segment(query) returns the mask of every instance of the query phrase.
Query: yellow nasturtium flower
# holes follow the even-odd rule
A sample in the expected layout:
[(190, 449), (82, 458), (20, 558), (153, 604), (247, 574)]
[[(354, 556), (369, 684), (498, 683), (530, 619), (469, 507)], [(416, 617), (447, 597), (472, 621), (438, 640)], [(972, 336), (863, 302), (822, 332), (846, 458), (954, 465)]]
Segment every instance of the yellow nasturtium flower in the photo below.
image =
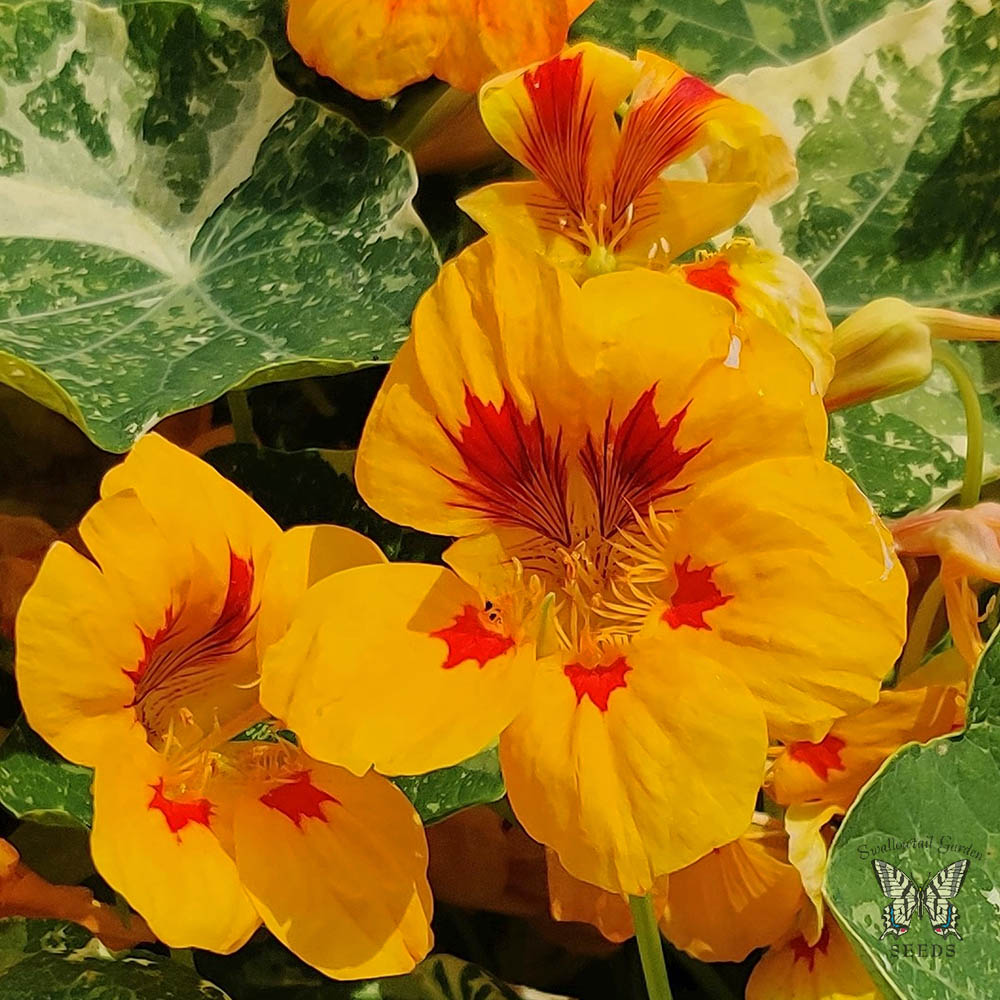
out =
[(395, 522), (459, 538), (444, 556), (451, 568), (375, 564), (335, 574), (307, 590), (286, 637), (268, 649), (263, 665), (262, 702), (296, 731), (306, 752), (356, 771), (417, 772), (454, 763), (502, 734), (499, 751), (512, 807), (529, 835), (554, 849), (570, 875), (614, 892), (646, 894), (656, 880), (744, 833), (763, 774), (768, 730), (775, 739), (820, 739), (834, 718), (872, 702), (902, 643), (906, 584), (882, 526), (852, 481), (823, 459), (826, 417), (802, 355), (768, 325), (736, 326), (734, 306), (671, 275), (642, 270), (617, 272), (580, 285), (543, 259), (487, 238), (448, 264), (416, 309), (411, 337), (398, 354), (366, 424), (357, 459), (357, 484), (368, 503)]
[[(102, 497), (79, 525), (94, 562), (60, 542), (48, 552), (17, 620), (17, 679), (27, 720), (61, 755), (95, 769), (92, 850), (98, 872), (144, 917), (156, 935), (172, 947), (195, 946), (228, 953), (244, 943), (262, 922), (296, 954), (325, 973), (342, 978), (408, 972), (430, 947), (426, 845), (419, 819), (403, 794), (379, 774), (353, 775), (342, 768), (312, 760), (290, 743), (229, 742), (253, 723), (267, 718), (256, 695), (261, 625), (279, 635), (292, 592), (284, 584), (304, 586), (311, 575), (382, 559), (377, 547), (344, 528), (298, 528), (286, 534), (252, 500), (196, 457), (153, 435), (143, 438), (102, 483)], [(269, 564), (277, 571), (278, 583), (267, 583)]]
[[(458, 204), (487, 231), (544, 254), (580, 279), (620, 267), (664, 266), (684, 252), (736, 224), (756, 200), (772, 199), (786, 192), (797, 176), (791, 151), (760, 112), (724, 95), (657, 54), (640, 51), (635, 59), (590, 43), (581, 43), (544, 62), (491, 80), (480, 92), (482, 120), (498, 143), (536, 176), (534, 180), (492, 184), (463, 197)], [(663, 176), (668, 166), (689, 160), (701, 169), (701, 179)], [(620, 124), (615, 114), (626, 98), (629, 102)]]
[(497, 74), (556, 53), (564, 43), (570, 24), (593, 0), (535, 0), (529, 5), (497, 0), (289, 0), (287, 26), (289, 41), (305, 63), (363, 98), (378, 99), (393, 95), (409, 84), (435, 76), (462, 90), (475, 91), (482, 82)]

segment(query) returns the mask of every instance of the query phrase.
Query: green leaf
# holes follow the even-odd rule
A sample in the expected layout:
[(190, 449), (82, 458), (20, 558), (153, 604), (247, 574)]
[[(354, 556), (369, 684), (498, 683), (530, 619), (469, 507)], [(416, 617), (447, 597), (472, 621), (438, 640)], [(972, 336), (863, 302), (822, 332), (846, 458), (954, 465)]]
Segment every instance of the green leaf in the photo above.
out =
[(500, 768), (497, 746), (493, 745), (458, 765), (415, 776), (396, 777), (392, 780), (410, 799), (424, 823), (428, 824), (442, 820), (467, 807), (498, 801), (505, 795), (505, 787)]
[[(1000, 974), (1000, 938), (995, 931), (1000, 908), (1000, 859), (996, 846), (1000, 833), (1000, 801), (995, 792), (1000, 783), (1000, 640), (994, 636), (979, 665), (969, 703), (967, 728), (962, 734), (900, 749), (863, 791), (847, 815), (832, 846), (826, 889), (829, 903), (867, 957), (902, 996), (914, 1000), (987, 1000), (995, 996), (995, 985)], [(954, 902), (959, 915), (957, 926), (961, 939), (935, 935), (926, 917), (914, 917), (908, 933), (901, 937), (889, 936), (882, 940), (881, 909), (886, 904), (872, 869), (871, 858), (880, 857), (904, 871), (922, 886), (946, 865), (963, 857), (970, 861), (964, 883)], [(939, 950), (945, 945), (953, 945), (953, 955)], [(903, 953), (904, 942), (913, 953)]]
[(353, 982), (336, 982), (326, 978), (299, 960), (268, 935), (259, 935), (234, 955), (225, 956), (200, 951), (197, 956), (198, 968), (240, 1000), (519, 1000), (515, 992), (479, 967), (448, 955), (435, 955), (428, 958), (408, 975)]
[(438, 562), (450, 539), (429, 535), (396, 525), (382, 518), (364, 503), (349, 477), (337, 471), (320, 451), (308, 450), (291, 453), (235, 443), (214, 449), (204, 456), (216, 469), (246, 492), (284, 528), (300, 524), (330, 523), (343, 525), (366, 535), (378, 544), (391, 560), (418, 562)]
[(0, 995), (6, 1000), (161, 1000), (229, 1000), (223, 991), (202, 979), (196, 971), (151, 952), (139, 951), (113, 954), (81, 927), (60, 921), (9, 918), (0, 921)]
[(266, 4), (138, 2), (95, 5), (79, 2), (0, 4), (0, 79), (6, 94), (0, 109), (0, 321), (0, 379), (75, 421), (99, 446), (121, 451), (163, 416), (216, 398), (231, 388), (312, 373), (333, 373), (391, 358), (406, 335), (413, 304), (437, 272), (434, 245), (411, 207), (417, 181), (410, 157), (385, 139), (366, 137), (349, 122), (305, 98), (296, 99), (278, 82), (259, 26), (275, 24)]
[(91, 769), (64, 760), (28, 726), (20, 716), (0, 746), (0, 803), (17, 817), (46, 825), (90, 827), (92, 820)]

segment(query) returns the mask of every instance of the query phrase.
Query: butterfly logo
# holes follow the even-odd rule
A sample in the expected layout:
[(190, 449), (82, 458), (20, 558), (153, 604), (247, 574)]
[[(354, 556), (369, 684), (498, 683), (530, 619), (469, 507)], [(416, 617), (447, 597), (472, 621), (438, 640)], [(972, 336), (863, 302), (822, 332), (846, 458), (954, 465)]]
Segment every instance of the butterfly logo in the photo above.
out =
[(950, 900), (956, 897), (963, 883), (969, 863), (969, 859), (962, 859), (947, 866), (932, 877), (924, 887), (918, 888), (910, 877), (889, 863), (876, 859), (872, 862), (882, 893), (892, 901), (881, 910), (884, 930), (879, 940), (891, 933), (902, 936), (909, 928), (916, 909), (918, 917), (925, 912), (935, 932), (943, 936), (953, 934), (962, 940), (956, 928), (958, 912)]

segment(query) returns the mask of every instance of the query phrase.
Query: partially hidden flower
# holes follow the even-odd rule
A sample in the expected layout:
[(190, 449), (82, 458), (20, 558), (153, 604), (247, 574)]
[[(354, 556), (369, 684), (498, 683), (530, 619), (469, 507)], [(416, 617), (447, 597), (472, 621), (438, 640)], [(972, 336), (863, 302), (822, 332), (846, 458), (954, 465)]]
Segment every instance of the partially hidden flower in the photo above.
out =
[(141, 917), (133, 913), (121, 913), (116, 907), (97, 901), (90, 890), (81, 886), (52, 884), (25, 865), (14, 847), (6, 841), (0, 839), (0, 918), (19, 916), (40, 919), (68, 920), (87, 928), (112, 950), (121, 950), (133, 947), (138, 943), (153, 940), (153, 934)]
[(146, 919), (154, 933), (169, 945), (233, 952), (262, 922), (296, 954), (325, 973), (344, 978), (407, 972), (430, 946), (426, 845), (419, 819), (403, 794), (376, 773), (361, 776), (311, 759), (289, 742), (232, 741), (252, 724), (267, 719), (257, 695), (259, 649), (269, 636), (281, 635), (284, 614), (312, 574), (383, 558), (374, 545), (344, 528), (295, 528), (285, 536), (266, 513), (207, 464), (152, 434), (104, 477), (100, 498), (78, 528), (93, 561), (61, 542), (53, 545), (21, 607), (16, 627), (17, 679), (27, 720), (61, 755), (95, 769), (92, 851), (98, 872)]
[(617, 272), (580, 285), (541, 258), (488, 238), (450, 262), (416, 309), (412, 336), (399, 353), (368, 419), (355, 468), (360, 491), (375, 509), (398, 523), (460, 538), (444, 555), (450, 567), (370, 565), (332, 575), (307, 590), (289, 631), (265, 656), (261, 694), (264, 705), (294, 728), (307, 752), (359, 772), (414, 773), (455, 763), (501, 735), (500, 756), (512, 807), (529, 835), (553, 848), (570, 875), (617, 893), (646, 894), (657, 877), (683, 867), (745, 832), (762, 777), (768, 729), (775, 739), (821, 739), (833, 718), (871, 703), (902, 642), (906, 582), (872, 508), (845, 475), (824, 461), (825, 417), (802, 354), (767, 325), (737, 327), (733, 305), (672, 275), (640, 270)]
[[(489, 233), (507, 237), (524, 248), (539, 251), (580, 279), (621, 267), (665, 266), (685, 251), (736, 224), (756, 200), (773, 199), (786, 192), (796, 177), (794, 159), (787, 145), (759, 111), (726, 96), (657, 54), (641, 50), (635, 59), (590, 43), (581, 43), (546, 61), (492, 80), (481, 90), (480, 103), (485, 124), (500, 145), (534, 174), (534, 180), (492, 184), (463, 197), (458, 204)], [(663, 176), (668, 167), (687, 161), (687, 177)], [(628, 105), (619, 124), (616, 112), (627, 99)]]
[(894, 395), (919, 386), (930, 376), (933, 365), (933, 345), (936, 340), (994, 341), (1000, 339), (1000, 319), (970, 315), (939, 308), (913, 305), (899, 298), (881, 298), (868, 303), (842, 321), (834, 330), (832, 348), (835, 361), (835, 373), (826, 392), (826, 407), (831, 411)]
[(23, 597), (33, 581), (46, 550), (59, 535), (46, 521), (34, 516), (0, 514), (0, 636), (12, 637), (18, 608)]
[(1000, 584), (1000, 503), (981, 503), (969, 509), (944, 509), (928, 513), (911, 514), (895, 522), (892, 527), (896, 548), (901, 555), (912, 557), (933, 556), (940, 560), (940, 575), (949, 625), (955, 645), (970, 667), (976, 664), (985, 646), (979, 624), (981, 619), (976, 591), (972, 585), (979, 580)]
[(460, 89), (472, 92), (493, 75), (555, 54), (564, 44), (570, 23), (591, 4), (592, 0), (536, 0), (529, 7), (501, 0), (289, 0), (287, 26), (289, 42), (306, 64), (363, 98), (378, 99), (393, 95), (409, 84), (434, 76)]
[(783, 942), (768, 949), (756, 965), (748, 980), (745, 996), (746, 1000), (882, 1000), (883, 996), (835, 919), (827, 912), (820, 937), (811, 945), (802, 934), (791, 935)]

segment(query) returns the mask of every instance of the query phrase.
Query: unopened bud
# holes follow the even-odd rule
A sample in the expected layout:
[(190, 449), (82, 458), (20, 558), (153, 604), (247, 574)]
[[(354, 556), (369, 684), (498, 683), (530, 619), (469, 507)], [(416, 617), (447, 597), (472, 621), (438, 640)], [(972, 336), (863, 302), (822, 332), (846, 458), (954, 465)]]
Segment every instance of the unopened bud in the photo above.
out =
[(898, 298), (882, 298), (869, 303), (851, 315), (834, 329), (833, 350), (835, 361), (834, 375), (825, 395), (826, 408), (830, 411), (904, 392), (920, 385), (930, 376), (933, 364), (933, 339), (962, 340), (1000, 340), (1000, 320), (953, 312), (949, 310), (914, 306)]

